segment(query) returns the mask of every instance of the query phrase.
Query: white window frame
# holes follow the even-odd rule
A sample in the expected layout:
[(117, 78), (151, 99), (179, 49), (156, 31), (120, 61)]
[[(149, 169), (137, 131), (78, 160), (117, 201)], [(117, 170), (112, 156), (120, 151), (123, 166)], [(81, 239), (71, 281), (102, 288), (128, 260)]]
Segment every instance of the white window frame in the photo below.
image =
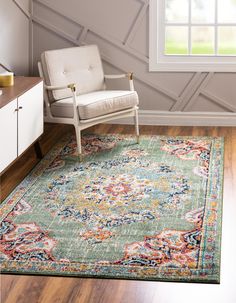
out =
[(149, 71), (162, 71), (171, 72), (169, 71), (178, 72), (236, 72), (236, 56), (228, 56), (219, 55), (221, 56), (209, 55), (164, 55), (165, 33), (165, 0), (150, 0), (149, 19), (150, 17), (149, 26)]

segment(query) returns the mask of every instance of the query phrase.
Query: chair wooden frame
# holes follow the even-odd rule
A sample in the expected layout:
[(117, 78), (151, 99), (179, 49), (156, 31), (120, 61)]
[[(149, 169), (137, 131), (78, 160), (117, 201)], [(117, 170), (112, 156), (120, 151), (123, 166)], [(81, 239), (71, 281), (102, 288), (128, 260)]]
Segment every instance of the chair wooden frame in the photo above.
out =
[[(73, 125), (75, 129), (77, 145), (77, 149), (78, 155), (82, 162), (81, 131), (85, 129), (100, 123), (106, 122), (114, 119), (118, 119), (128, 117), (134, 117), (135, 132), (137, 137), (137, 143), (139, 143), (139, 135), (138, 112), (138, 106), (116, 112), (93, 118), (85, 120), (80, 119), (79, 116), (77, 107), (79, 96), (76, 92), (77, 89), (75, 84), (71, 83), (67, 85), (61, 86), (50, 86), (46, 85), (41, 62), (38, 62), (39, 75), (44, 79), (44, 92), (45, 114), (44, 121), (50, 123), (55, 123), (68, 124)], [(53, 116), (51, 112), (51, 104), (48, 95), (48, 91), (60, 90), (67, 88), (71, 90), (71, 95), (73, 99), (73, 118), (69, 118), (59, 117)], [(134, 91), (133, 73), (126, 73), (128, 74), (110, 75), (104, 75), (105, 79), (115, 79), (128, 78), (129, 82), (130, 91)]]

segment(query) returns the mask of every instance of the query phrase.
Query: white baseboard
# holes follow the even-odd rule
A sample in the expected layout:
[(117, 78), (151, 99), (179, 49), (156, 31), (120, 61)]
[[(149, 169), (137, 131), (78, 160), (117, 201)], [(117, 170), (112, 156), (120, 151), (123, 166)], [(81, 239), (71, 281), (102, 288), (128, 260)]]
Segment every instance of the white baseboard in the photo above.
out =
[[(157, 125), (180, 126), (236, 126), (236, 113), (208, 112), (176, 112), (144, 110), (139, 110), (139, 125)], [(125, 118), (121, 119), (109, 121), (109, 123), (118, 124), (133, 124), (133, 118)]]

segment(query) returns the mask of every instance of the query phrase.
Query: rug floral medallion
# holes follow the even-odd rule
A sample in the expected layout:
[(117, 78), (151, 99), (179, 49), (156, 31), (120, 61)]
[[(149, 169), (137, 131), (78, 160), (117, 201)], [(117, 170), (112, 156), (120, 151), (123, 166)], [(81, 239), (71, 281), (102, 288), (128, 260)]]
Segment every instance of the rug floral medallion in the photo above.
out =
[(22, 273), (52, 275), (61, 275), (169, 281), (179, 281), (220, 283), (220, 256), (223, 170), (223, 139), (218, 137), (178, 137), (142, 136), (140, 144), (136, 144), (133, 136), (111, 134), (106, 136), (94, 135), (84, 135), (83, 140), (83, 151), (86, 156), (81, 164), (76, 156), (76, 144), (73, 136), (69, 135), (62, 139), (45, 157), (1, 205), (0, 254), (2, 273)]

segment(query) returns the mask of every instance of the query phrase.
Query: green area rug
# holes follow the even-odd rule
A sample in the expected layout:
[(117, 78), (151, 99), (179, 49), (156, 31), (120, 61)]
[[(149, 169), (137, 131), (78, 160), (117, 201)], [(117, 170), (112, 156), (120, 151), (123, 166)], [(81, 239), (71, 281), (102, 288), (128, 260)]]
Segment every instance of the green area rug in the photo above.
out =
[(223, 139), (210, 137), (174, 137), (142, 136), (140, 144), (136, 145), (134, 136), (110, 135), (103, 136), (87, 135), (83, 137), (85, 159), (81, 164), (75, 155), (76, 144), (72, 135), (68, 135), (57, 144), (3, 203), (1, 207), (0, 251), (1, 271), (22, 274), (65, 275), (85, 277), (98, 277), (171, 281), (220, 283), (220, 256), (222, 201), (223, 163)]

